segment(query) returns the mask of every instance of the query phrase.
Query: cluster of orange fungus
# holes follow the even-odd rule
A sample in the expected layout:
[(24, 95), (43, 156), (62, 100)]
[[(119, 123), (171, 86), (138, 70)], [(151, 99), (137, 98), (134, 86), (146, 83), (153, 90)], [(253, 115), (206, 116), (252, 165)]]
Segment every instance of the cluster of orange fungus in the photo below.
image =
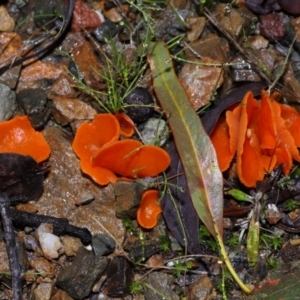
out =
[(159, 191), (157, 190), (147, 190), (147, 191), (143, 193), (141, 203), (139, 208), (137, 212), (137, 218), (138, 224), (142, 227), (147, 229), (151, 229), (155, 227), (156, 226), (158, 217), (162, 211), (161, 207), (158, 201), (159, 199)]
[(263, 180), (265, 173), (273, 170), (275, 166), (283, 165), (283, 170), (285, 174), (289, 173), (291, 169), (293, 159), (300, 162), (300, 158), (297, 147), (300, 147), (300, 116), (294, 108), (281, 104), (270, 98), (266, 92), (262, 91), (260, 101), (256, 100), (250, 91), (244, 97), (240, 105), (226, 111), (225, 117), (221, 117), (210, 137), (216, 150), (218, 160), (221, 171), (225, 171), (229, 166), (234, 156), (236, 155), (237, 169), (237, 173), (240, 180), (246, 187), (255, 187), (257, 182)]
[(49, 146), (44, 137), (40, 132), (35, 131), (30, 122), (27, 116), (17, 116), (11, 120), (2, 122), (0, 124), (0, 153), (15, 153), (23, 155), (29, 155), (39, 163), (45, 160), (49, 157), (51, 151)]
[(170, 165), (170, 158), (167, 152), (158, 147), (150, 145), (144, 145), (140, 142), (132, 139), (127, 139), (119, 140), (120, 135), (126, 136), (125, 131), (128, 133), (128, 127), (132, 124), (134, 129), (134, 123), (125, 115), (98, 114), (92, 123), (84, 122), (78, 129), (72, 146), (75, 153), (80, 159), (81, 170), (90, 176), (96, 182), (101, 185), (106, 185), (109, 183), (113, 183), (118, 179), (118, 175), (128, 178), (142, 178), (150, 176), (155, 176), (164, 171)]

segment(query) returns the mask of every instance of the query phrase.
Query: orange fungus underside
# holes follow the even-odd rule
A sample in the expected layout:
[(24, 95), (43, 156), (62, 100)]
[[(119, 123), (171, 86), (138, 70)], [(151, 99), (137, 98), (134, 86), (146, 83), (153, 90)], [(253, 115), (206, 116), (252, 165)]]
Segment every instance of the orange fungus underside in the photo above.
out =
[(158, 203), (159, 197), (159, 191), (157, 190), (149, 190), (143, 193), (141, 203), (139, 208), (137, 212), (137, 218), (138, 224), (142, 227), (147, 229), (151, 229), (155, 227), (157, 223), (157, 219), (159, 215), (162, 211), (160, 204)]
[(49, 157), (51, 150), (42, 133), (38, 132), (32, 127), (30, 122), (27, 116), (17, 116), (11, 120), (2, 122), (0, 124), (0, 153), (4, 153), (6, 152), (17, 153), (23, 155), (28, 155), (35, 159), (38, 163), (41, 162)]
[(216, 151), (220, 168), (223, 172), (228, 168), (233, 157), (236, 153), (237, 169), (237, 173), (240, 180), (245, 186), (251, 187), (255, 187), (257, 182), (263, 180), (265, 173), (273, 170), (275, 166), (283, 165), (283, 170), (285, 174), (289, 173), (292, 167), (292, 158), (300, 163), (300, 157), (297, 147), (300, 147), (300, 116), (294, 108), (281, 104), (270, 98), (266, 92), (262, 90), (261, 95), (261, 101), (257, 101), (250, 91), (245, 95), (240, 105), (226, 112), (226, 118), (221, 117), (211, 135), (211, 139)]

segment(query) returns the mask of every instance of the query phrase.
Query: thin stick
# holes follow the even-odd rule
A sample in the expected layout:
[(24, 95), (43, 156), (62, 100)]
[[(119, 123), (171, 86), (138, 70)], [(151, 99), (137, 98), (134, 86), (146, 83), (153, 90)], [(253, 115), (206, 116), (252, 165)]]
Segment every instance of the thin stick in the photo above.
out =
[(4, 234), (4, 238), (6, 243), (6, 247), (9, 261), (11, 270), (12, 284), (12, 300), (22, 300), (22, 275), (18, 257), (16, 242), (11, 219), (9, 206), (10, 202), (8, 196), (4, 193), (0, 193), (0, 212)]
[(297, 38), (297, 36), (295, 36), (289, 48), (288, 52), (284, 61), (284, 63), (278, 75), (274, 81), (269, 87), (268, 91), (268, 95), (270, 93), (271, 89), (273, 89), (276, 84), (284, 73), (288, 64), (288, 61), (292, 52), (293, 48), (293, 46)]

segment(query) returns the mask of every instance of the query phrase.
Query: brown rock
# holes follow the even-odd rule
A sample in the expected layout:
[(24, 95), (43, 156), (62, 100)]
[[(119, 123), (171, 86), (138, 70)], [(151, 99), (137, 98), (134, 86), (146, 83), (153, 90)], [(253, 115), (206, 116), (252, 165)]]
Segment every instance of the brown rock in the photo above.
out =
[(194, 42), (190, 43), (188, 48), (185, 49), (186, 58), (189, 59), (187, 60), (193, 59), (198, 57), (194, 54), (196, 53), (200, 56), (197, 56), (203, 58), (208, 58), (213, 60), (216, 62), (223, 63), (227, 62), (227, 58), (229, 53), (229, 47), (227, 43), (221, 40), (220, 39), (216, 34), (211, 34), (211, 33), (206, 36)]
[(54, 283), (53, 281), (47, 278), (42, 281), (34, 291), (33, 293), (35, 298), (35, 300), (48, 300), (51, 298), (52, 290), (53, 292)]
[(152, 255), (146, 262), (146, 264), (152, 268), (159, 267), (165, 266), (164, 265), (164, 259), (162, 255), (163, 254), (154, 254), (156, 255)]
[(0, 33), (0, 49), (2, 49), (0, 55), (0, 62), (4, 62), (0, 64), (2, 66), (10, 62), (22, 47), (23, 45), (22, 39), (18, 34), (14, 33), (2, 32), (4, 33)]
[(262, 36), (260, 35), (254, 35), (256, 36), (252, 36), (248, 37), (247, 41), (244, 43), (244, 47), (249, 47), (250, 45), (252, 49), (254, 49), (258, 50), (267, 48), (269, 44), (269, 41)]
[(37, 213), (37, 209), (35, 205), (32, 203), (21, 203), (16, 206), (18, 210), (32, 213)]
[(15, 89), (15, 88), (17, 84), (21, 68), (21, 65), (20, 65), (12, 68), (3, 73), (0, 77), (0, 83), (3, 83), (10, 87), (11, 89)]
[(77, 0), (75, 3), (72, 21), (71, 28), (75, 31), (82, 31), (85, 29), (91, 32), (101, 25), (101, 21), (97, 13), (91, 9), (83, 2), (79, 0)]
[(100, 74), (100, 64), (94, 52), (94, 50), (91, 44), (87, 41), (72, 50), (72, 54), (73, 58), (76, 63), (79, 70), (83, 76), (84, 78), (85, 83), (90, 87), (96, 89), (98, 89), (100, 80), (101, 79)]
[(243, 57), (238, 55), (231, 59), (232, 66), (231, 67), (232, 70), (231, 73), (232, 80), (235, 82), (250, 81), (259, 81), (261, 80), (259, 76), (249, 63), (247, 63)]
[(50, 79), (57, 79), (61, 74), (65, 72), (64, 66), (59, 64), (54, 64), (47, 62), (37, 61), (33, 63), (28, 65), (23, 69), (22, 70), (19, 79), (21, 81), (35, 81), (40, 80), (45, 78)]
[[(105, 187), (101, 187), (97, 185), (89, 178), (83, 175), (80, 169), (80, 163), (71, 147), (72, 136), (59, 128), (55, 127), (50, 127), (43, 131), (45, 137), (50, 146), (52, 152), (49, 161), (51, 168), (50, 172), (44, 182), (44, 192), (40, 199), (36, 202), (40, 214), (48, 215), (57, 217), (68, 218), (70, 224), (81, 227), (87, 227), (93, 234), (98, 233), (107, 233), (107, 231), (114, 237), (117, 243), (121, 243), (124, 236), (124, 230), (121, 220), (117, 219), (115, 215), (115, 197), (113, 187), (109, 185)], [(78, 199), (85, 195), (87, 190), (94, 196), (95, 200), (87, 205), (77, 207)]]
[(84, 102), (80, 100), (66, 97), (58, 96), (53, 99), (52, 104), (53, 102), (52, 109), (52, 113), (56, 121), (63, 126), (67, 125), (72, 122), (77, 121), (93, 120), (97, 114), (97, 113), (91, 106)]
[(267, 221), (271, 224), (277, 224), (282, 217), (282, 213), (280, 212), (279, 211), (275, 205), (268, 205), (265, 213), (265, 217)]
[(187, 3), (187, 0), (170, 0), (170, 2), (175, 8), (180, 9), (184, 9)]
[[(300, 85), (298, 81), (295, 77), (294, 73), (290, 64), (289, 64), (287, 69), (283, 77), (284, 86), (289, 90), (291, 91), (291, 93), (287, 93), (285, 94), (285, 98), (286, 98), (288, 103), (293, 103), (293, 106), (295, 102), (300, 103), (300, 97), (295, 97), (295, 95), (300, 95)], [(299, 107), (298, 105), (294, 107), (299, 111)]]
[(269, 40), (272, 41), (276, 41), (280, 40), (284, 37), (285, 33), (285, 29), (283, 21), (280, 16), (276, 13), (272, 13), (272, 14), (265, 15), (261, 15), (259, 16), (260, 30), (261, 34)]
[(161, 272), (153, 272), (146, 277), (146, 280), (153, 289), (151, 289), (145, 286), (145, 291), (144, 293), (145, 299), (158, 299), (162, 297), (157, 298), (157, 293), (154, 291), (158, 291), (160, 294), (164, 295), (164, 298), (169, 299), (175, 300), (179, 300), (179, 296), (172, 290), (172, 283), (174, 279), (172, 275)]
[(279, 3), (282, 9), (285, 10), (285, 11), (295, 15), (300, 15), (300, 1), (298, 0), (292, 0), (294, 1), (288, 0), (278, 0)]
[(51, 300), (73, 300), (73, 298), (72, 298), (64, 291), (60, 289), (56, 289), (53, 293), (50, 299)]
[(276, 58), (277, 58), (275, 53), (273, 50), (265, 49), (261, 49), (259, 52), (258, 50), (254, 51), (254, 52), (258, 58), (261, 64), (265, 70), (265, 72), (269, 72), (269, 76), (271, 76), (272, 73), (275, 65)]
[(114, 186), (116, 198), (116, 216), (119, 218), (123, 218), (127, 217), (131, 218), (135, 218), (137, 210), (139, 206), (141, 199), (142, 194), (144, 190), (143, 186), (137, 182), (117, 181), (115, 185)]
[(203, 17), (195, 17), (191, 18), (187, 18), (187, 21), (186, 19), (188, 29), (187, 38), (189, 42), (193, 42), (197, 40), (201, 34), (204, 28), (206, 21), (207, 20)]
[[(213, 67), (187, 63), (184, 66), (178, 76), (181, 83), (186, 92), (193, 107), (196, 110), (202, 107), (210, 102), (212, 94), (223, 82), (222, 69), (219, 67)], [(197, 61), (203, 64), (203, 61)]]
[(108, 10), (104, 10), (103, 12), (105, 17), (115, 23), (117, 23), (123, 20), (123, 15), (127, 13), (129, 9), (129, 5), (127, 4), (122, 4), (124, 5), (120, 5), (120, 7), (114, 7)]
[(243, 29), (247, 22), (247, 20), (241, 16), (237, 10), (232, 7), (227, 6), (226, 4), (222, 3), (218, 4), (215, 11), (215, 15), (221, 26), (232, 36), (237, 39), (241, 34)]
[(4, 241), (2, 240), (0, 240), (0, 272), (6, 272), (10, 271), (10, 268), (7, 253), (6, 249), (6, 245)]
[(297, 38), (297, 41), (300, 41), (300, 17), (295, 18), (291, 19), (291, 22), (295, 29)]
[(78, 92), (76, 92), (72, 85), (74, 85), (74, 82), (71, 82), (71, 81), (68, 76), (67, 76), (63, 74), (56, 80), (47, 93), (47, 98), (49, 99), (53, 99), (57, 96), (63, 96), (67, 97), (74, 98), (78, 95)]
[(78, 250), (81, 246), (83, 246), (79, 238), (77, 238), (70, 236), (64, 235), (66, 236), (61, 236), (61, 240), (64, 247), (65, 253), (68, 256), (74, 256), (77, 254)]
[(213, 288), (212, 282), (211, 282), (210, 278), (206, 275), (200, 275), (196, 280), (195, 282), (188, 286), (188, 299), (191, 300), (206, 300), (210, 299), (210, 296), (212, 292)]
[(6, 8), (5, 7), (1, 5), (0, 8), (0, 21), (1, 19), (0, 26), (0, 31), (9, 32), (13, 31), (15, 27), (15, 22), (13, 18), (9, 15)]
[(38, 275), (42, 276), (43, 277), (54, 278), (55, 274), (55, 269), (54, 265), (50, 263), (50, 262), (43, 258), (37, 258), (29, 261), (29, 265), (39, 273)]

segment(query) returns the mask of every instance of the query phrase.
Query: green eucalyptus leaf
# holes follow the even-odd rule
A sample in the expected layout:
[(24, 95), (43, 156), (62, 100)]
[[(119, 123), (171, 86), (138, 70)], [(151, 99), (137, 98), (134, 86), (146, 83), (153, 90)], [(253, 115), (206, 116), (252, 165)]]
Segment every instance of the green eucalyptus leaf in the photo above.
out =
[(198, 116), (192, 107), (187, 96), (178, 79), (174, 71), (171, 57), (165, 43), (161, 41), (155, 43), (151, 43), (149, 47), (148, 58), (149, 63), (152, 74), (154, 90), (163, 110), (168, 117), (169, 125), (171, 129), (176, 147), (186, 176), (189, 192), (194, 206), (200, 219), (217, 241), (222, 257), (228, 269), (241, 288), (246, 293), (250, 293), (250, 289), (239, 279), (230, 262), (223, 243), (223, 181), (222, 174), (219, 168), (215, 151), (209, 137), (206, 133)]

